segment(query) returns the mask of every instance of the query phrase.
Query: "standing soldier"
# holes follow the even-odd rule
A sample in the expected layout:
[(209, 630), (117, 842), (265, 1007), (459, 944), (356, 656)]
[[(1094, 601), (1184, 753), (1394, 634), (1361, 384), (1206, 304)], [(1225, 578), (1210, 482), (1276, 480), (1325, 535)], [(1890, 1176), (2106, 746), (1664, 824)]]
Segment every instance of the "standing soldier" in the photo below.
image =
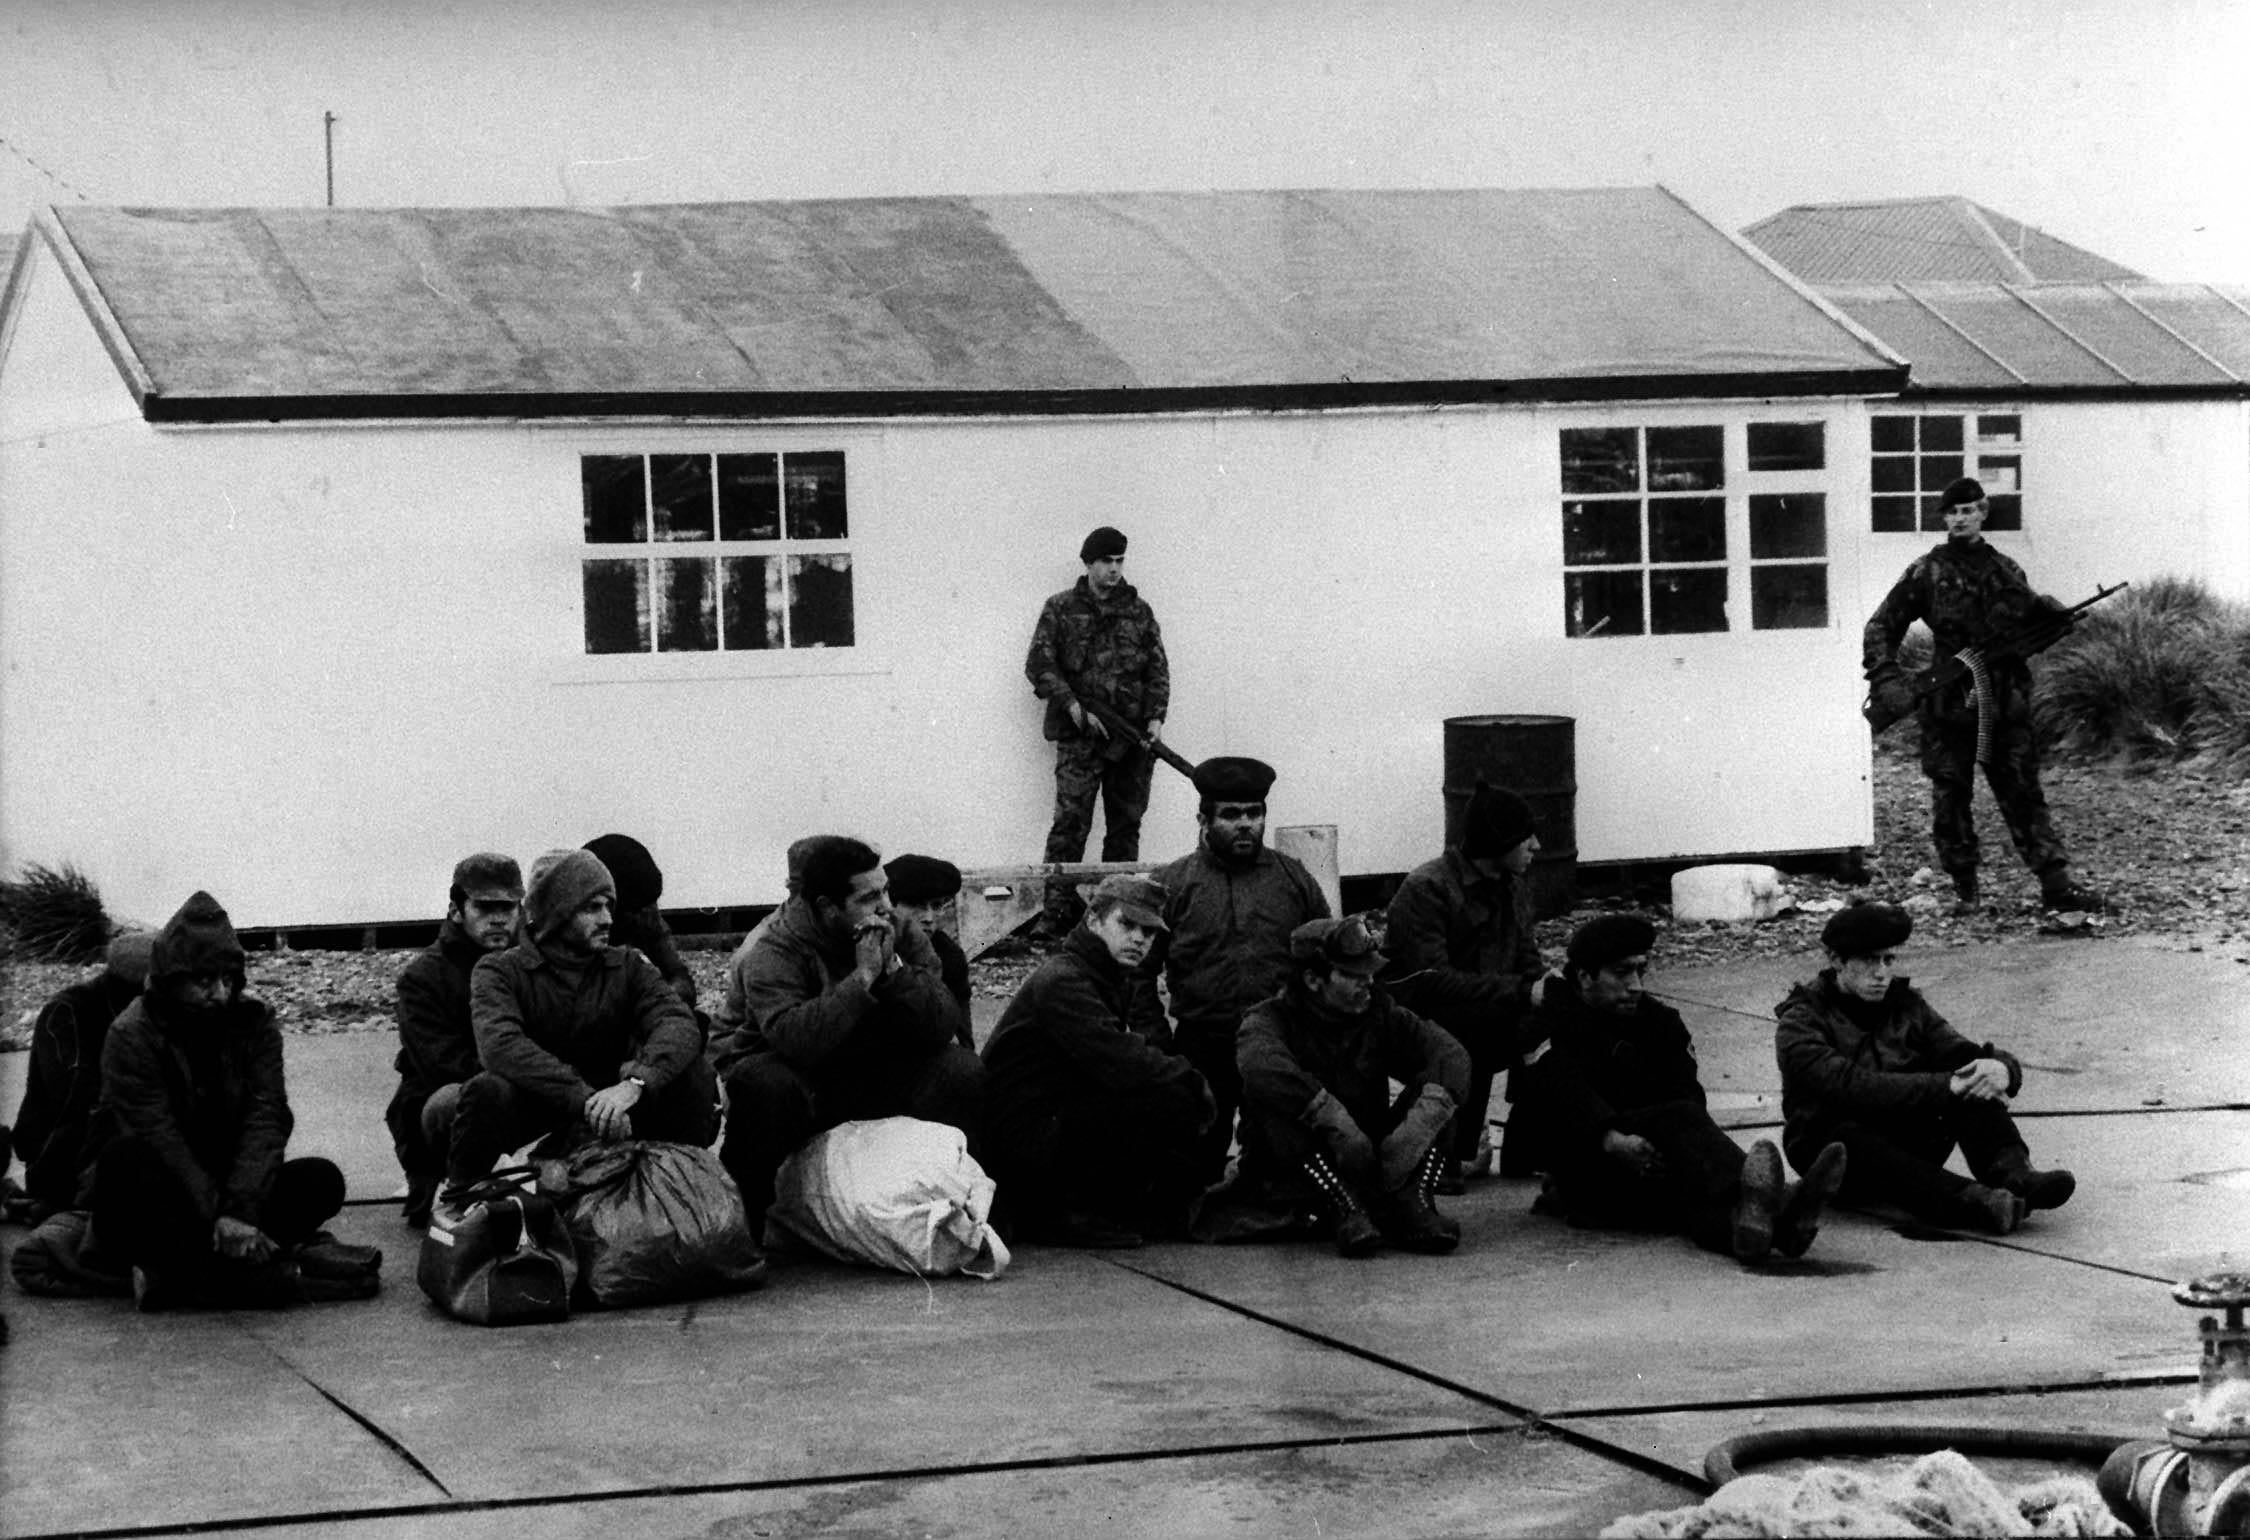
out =
[(2051, 824), (2042, 788), (2030, 709), (2031, 677), (2024, 658), (1990, 644), (2032, 622), (2063, 616), (2065, 607), (2031, 589), (2020, 565), (1988, 544), (1981, 533), (1990, 507), (1980, 482), (1964, 476), (1948, 485), (1939, 499), (1948, 538), (1912, 563), (1870, 617), (1863, 632), (1863, 665), (1878, 702), (1908, 693), (1897, 650), (1911, 622), (1920, 618), (1931, 628), (1940, 660), (1972, 647), (1984, 651), (1983, 684), (1971, 679), (1924, 695), (1917, 705), (1921, 767), (1931, 781), (1933, 836), (1940, 862), (1953, 879), (1960, 914), (1979, 908), (1979, 843), (1972, 817), (1974, 769), (1979, 760), (1981, 687), (1985, 777), (2019, 854), (2039, 879), (2043, 907), (2059, 910), (2099, 909), (2103, 898), (2073, 881), (2067, 852)]
[[(1045, 702), (1044, 737), (1056, 745), (1056, 798), (1044, 859), (1051, 864), (1083, 859), (1097, 791), (1103, 800), (1105, 828), (1101, 859), (1107, 863), (1138, 860), (1140, 824), (1148, 803), (1153, 770), (1152, 746), (1159, 740), (1169, 703), (1169, 669), (1161, 635), (1151, 608), (1122, 576), (1128, 537), (1105, 525), (1088, 534), (1079, 552), (1086, 571), (1072, 588), (1047, 598), (1036, 624), (1025, 668), (1037, 696)], [(1074, 919), (1071, 883), (1050, 882), (1040, 930), (1052, 940), (1067, 934)]]

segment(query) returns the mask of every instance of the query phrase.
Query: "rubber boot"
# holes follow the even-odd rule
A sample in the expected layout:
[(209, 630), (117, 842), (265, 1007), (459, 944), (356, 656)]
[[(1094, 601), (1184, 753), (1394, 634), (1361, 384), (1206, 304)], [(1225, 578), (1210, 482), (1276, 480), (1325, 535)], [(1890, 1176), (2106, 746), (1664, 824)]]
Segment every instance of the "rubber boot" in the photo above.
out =
[(1776, 1217), (1773, 1232), (1773, 1249), (1785, 1258), (1802, 1257), (1817, 1234), (1820, 1217), (1825, 1206), (1834, 1200), (1846, 1173), (1847, 1151), (1841, 1143), (1831, 1143), (1822, 1148), (1798, 1182), (1789, 1184)]
[(1783, 1166), (1780, 1151), (1769, 1139), (1756, 1141), (1746, 1153), (1733, 1214), (1730, 1247), (1738, 1260), (1749, 1264), (1763, 1261), (1773, 1248), (1776, 1217), (1782, 1200)]
[(1383, 1235), (1347, 1183), (1341, 1178), (1325, 1155), (1316, 1153), (1305, 1158), (1304, 1167), (1332, 1211), (1334, 1244), (1340, 1257), (1359, 1258), (1370, 1256), (1381, 1247)]

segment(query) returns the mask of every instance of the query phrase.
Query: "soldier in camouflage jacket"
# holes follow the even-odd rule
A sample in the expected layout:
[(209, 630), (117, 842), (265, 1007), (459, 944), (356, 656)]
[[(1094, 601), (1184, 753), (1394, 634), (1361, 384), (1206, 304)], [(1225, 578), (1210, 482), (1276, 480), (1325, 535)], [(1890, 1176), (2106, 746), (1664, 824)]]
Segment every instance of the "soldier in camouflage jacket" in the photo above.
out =
[[(1152, 743), (1160, 738), (1169, 703), (1169, 669), (1160, 631), (1152, 610), (1121, 574), (1127, 537), (1106, 525), (1087, 536), (1080, 553), (1087, 571), (1072, 588), (1047, 598), (1036, 624), (1025, 671), (1045, 709), (1044, 736), (1056, 744), (1056, 801), (1043, 859), (1053, 864), (1083, 859), (1097, 793), (1102, 798), (1105, 826), (1102, 861), (1137, 861), (1140, 826), (1149, 799), (1154, 757), (1085, 708), (1089, 699), (1110, 708)], [(1065, 934), (1075, 918), (1071, 885), (1050, 884), (1044, 928), (1055, 935)]]
[[(1863, 632), (1863, 661), (1868, 679), (1879, 690), (1899, 677), (1898, 649), (1910, 624), (1919, 618), (1930, 627), (1940, 660), (1973, 646), (1981, 648), (2042, 612), (2058, 613), (2062, 606), (2032, 590), (2019, 564), (1990, 546), (1980, 532), (1990, 507), (1979, 482), (1963, 477), (1946, 488), (1939, 503), (1949, 537), (1910, 565), (1870, 617)], [(2018, 853), (2040, 881), (2043, 903), (2050, 908), (2099, 908), (2101, 897), (2073, 881), (2069, 857), (2048, 815), (2031, 721), (2031, 675), (2024, 658), (1996, 651), (1986, 658), (1992, 733), (1984, 774)], [(1977, 908), (1980, 847), (1972, 816), (1979, 710), (1968, 681), (1922, 696), (1917, 706), (1921, 766), (1931, 782), (1933, 837), (1940, 863), (1953, 878), (1961, 913)]]

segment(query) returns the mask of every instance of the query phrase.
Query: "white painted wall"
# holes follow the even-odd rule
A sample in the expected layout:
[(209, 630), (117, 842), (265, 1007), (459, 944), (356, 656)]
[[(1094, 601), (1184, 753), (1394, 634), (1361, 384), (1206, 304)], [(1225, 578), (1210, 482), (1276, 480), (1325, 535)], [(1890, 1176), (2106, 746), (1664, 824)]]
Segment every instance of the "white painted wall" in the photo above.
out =
[[(349, 923), (436, 913), (452, 860), (475, 847), (533, 854), (619, 828), (648, 842), (667, 873), (667, 905), (747, 903), (779, 896), (784, 845), (818, 828), (978, 864), (1037, 859), (1048, 815), (1052, 763), (1021, 662), (1040, 599), (1076, 579), (1078, 540), (1100, 522), (1130, 533), (1128, 573), (1158, 609), (1175, 668), (1174, 742), (1191, 757), (1251, 752), (1278, 765), (1274, 822), (1337, 825), (1344, 872), (1397, 871), (1437, 851), (1443, 833), (1442, 719), (1482, 711), (1576, 716), (1579, 850), (1589, 860), (1839, 847), (1871, 839), (1867, 733), (1856, 715), (1865, 479), (1865, 414), (1857, 402), (766, 428), (374, 425), (151, 430), (111, 400), (69, 433), (27, 427), (109, 366), (51, 269), (34, 275), (0, 400), (0, 864), (71, 859), (98, 878), (119, 913), (160, 920), (194, 887), (210, 887), (245, 924)], [(615, 661), (581, 655), (578, 457), (585, 452), (843, 448), (849, 469), (860, 646), (849, 653)], [(1828, 420), (1834, 616), (1825, 631), (1564, 640), (1556, 430), (1585, 423), (1726, 423), (1732, 550), (1747, 543), (1741, 424), (1779, 416)], [(1194, 796), (1185, 781), (1161, 769), (1142, 853), (1162, 859), (1192, 843)]]
[[(2021, 413), (2023, 424), (2024, 530), (1993, 534), (1993, 543), (2022, 564), (2035, 587), (2072, 603), (2117, 580), (2141, 583), (2158, 576), (2199, 577), (2221, 597), (2250, 602), (2250, 403), (2234, 400), (1984, 402), (1965, 404), (1932, 400), (1912, 410)], [(1939, 533), (1869, 535), (1870, 553), (1859, 613), (1869, 614), (1912, 558), (1944, 537)]]

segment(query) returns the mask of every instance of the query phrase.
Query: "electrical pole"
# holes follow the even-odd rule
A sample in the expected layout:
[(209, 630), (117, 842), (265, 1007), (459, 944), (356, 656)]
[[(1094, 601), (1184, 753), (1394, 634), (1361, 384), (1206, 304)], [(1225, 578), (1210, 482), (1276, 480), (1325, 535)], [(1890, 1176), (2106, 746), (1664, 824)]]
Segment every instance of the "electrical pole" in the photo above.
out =
[(323, 110), (324, 145), (326, 172), (326, 206), (333, 208), (335, 201), (333, 134), (333, 126), (338, 119), (333, 112)]

